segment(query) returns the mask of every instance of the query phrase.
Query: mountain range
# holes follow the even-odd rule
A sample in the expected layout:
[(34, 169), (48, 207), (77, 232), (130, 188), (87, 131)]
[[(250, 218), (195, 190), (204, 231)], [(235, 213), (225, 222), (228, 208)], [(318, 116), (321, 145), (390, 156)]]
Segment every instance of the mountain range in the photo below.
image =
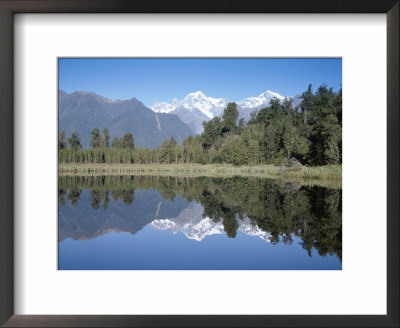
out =
[[(107, 127), (110, 133), (111, 139), (115, 136), (120, 138), (129, 131), (134, 137), (136, 147), (154, 148), (160, 145), (164, 139), (172, 136), (180, 143), (189, 136), (202, 133), (203, 129), (202, 121), (207, 121), (217, 116), (222, 116), (225, 109), (230, 100), (223, 98), (208, 97), (201, 91), (190, 93), (182, 100), (174, 99), (170, 102), (159, 102), (148, 108), (135, 97), (128, 100), (111, 100), (92, 92), (78, 91), (69, 94), (59, 89), (58, 108), (59, 131), (65, 131), (68, 138), (73, 131), (78, 131), (84, 149), (89, 147), (90, 135), (93, 128), (103, 129)], [(258, 96), (244, 99), (236, 103), (239, 113), (239, 117), (248, 120), (252, 111), (268, 106), (274, 97), (282, 101), (286, 98), (275, 92), (268, 90)], [(293, 101), (293, 106), (299, 105), (302, 99), (298, 96), (290, 97)]]
[(133, 134), (135, 145), (140, 147), (151, 148), (159, 146), (165, 138), (173, 136), (178, 142), (184, 141), (189, 135), (193, 135), (193, 131), (175, 114), (156, 113), (147, 107), (141, 102), (135, 98), (127, 100), (119, 100), (113, 101), (95, 93), (78, 91), (70, 94), (60, 90), (59, 93), (59, 110), (58, 115), (59, 127), (59, 131), (65, 131), (66, 135), (69, 137), (73, 131), (78, 131), (83, 148), (89, 148), (90, 135), (93, 128), (99, 128), (101, 132), (106, 126), (110, 133), (111, 139), (115, 136), (120, 138), (127, 132)]
[[(216, 116), (222, 116), (223, 112), (230, 100), (223, 98), (215, 98), (206, 96), (203, 92), (198, 91), (193, 93), (189, 93), (184, 99), (180, 100), (175, 98), (169, 102), (157, 102), (150, 108), (157, 113), (164, 113), (175, 114), (184, 122), (189, 125), (192, 130), (197, 134), (201, 133), (203, 130), (202, 122), (207, 121)], [(247, 121), (250, 117), (250, 113), (255, 110), (268, 106), (273, 98), (276, 98), (282, 101), (286, 98), (285, 97), (275, 92), (268, 90), (256, 97), (250, 97), (237, 102), (236, 102), (239, 113), (239, 118), (243, 118)], [(301, 99), (299, 95), (292, 97), (287, 97), (293, 99), (293, 106), (296, 106), (300, 103)]]

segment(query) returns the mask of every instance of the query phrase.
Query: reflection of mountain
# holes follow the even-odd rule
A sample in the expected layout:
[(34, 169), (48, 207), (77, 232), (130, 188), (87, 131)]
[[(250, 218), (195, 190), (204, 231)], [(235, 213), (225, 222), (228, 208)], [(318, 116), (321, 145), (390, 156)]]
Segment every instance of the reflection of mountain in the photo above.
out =
[[(189, 206), (182, 211), (176, 218), (162, 219), (157, 219), (151, 222), (151, 225), (157, 230), (169, 230), (175, 233), (182, 232), (187, 238), (199, 241), (203, 240), (207, 236), (218, 234), (225, 234), (224, 226), (222, 222), (223, 221), (215, 222), (209, 218), (203, 218), (204, 207), (194, 201)], [(238, 230), (248, 235), (257, 236), (268, 242), (270, 236), (268, 232), (263, 231), (256, 226), (251, 224), (249, 218), (242, 219), (237, 219), (239, 226)]]
[(274, 244), (282, 242), (286, 244), (292, 243), (292, 236), (301, 238), (301, 244), (311, 257), (313, 247), (322, 256), (329, 254), (336, 254), (341, 258), (342, 227), (341, 210), (341, 190), (328, 189), (320, 187), (290, 186), (271, 180), (254, 177), (214, 178), (205, 177), (189, 178), (145, 176), (141, 177), (127, 176), (67, 176), (59, 178), (59, 239), (71, 238), (76, 239), (91, 239), (111, 231), (124, 231), (134, 234), (151, 222), (154, 228), (184, 233), (189, 239), (202, 240), (205, 236), (224, 233), (231, 238), (235, 238), (237, 230), (249, 235), (255, 235)]
[(92, 208), (88, 190), (83, 190), (78, 204), (74, 206), (67, 202), (59, 208), (59, 241), (69, 238), (80, 240), (92, 239), (105, 234), (111, 231), (122, 231), (134, 234), (158, 217), (170, 217), (176, 216), (189, 204), (183, 197), (177, 197), (172, 201), (167, 201), (163, 200), (161, 195), (153, 189), (148, 190), (135, 190), (133, 203), (128, 206), (121, 200), (110, 202), (109, 206), (106, 211), (101, 207), (97, 209)]

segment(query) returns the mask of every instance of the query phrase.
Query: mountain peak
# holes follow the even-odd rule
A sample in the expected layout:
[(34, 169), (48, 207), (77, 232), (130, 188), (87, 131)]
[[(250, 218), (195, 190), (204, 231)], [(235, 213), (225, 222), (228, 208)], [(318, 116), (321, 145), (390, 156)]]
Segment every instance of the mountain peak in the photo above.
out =
[(108, 103), (113, 103), (114, 101), (105, 97), (102, 96), (93, 92), (81, 91), (76, 91), (72, 93), (71, 94), (71, 95), (86, 96), (91, 96), (97, 99), (98, 100)]
[(200, 90), (198, 91), (197, 91), (191, 94), (200, 95), (206, 95)]
[(282, 101), (286, 98), (285, 97), (275, 92), (269, 91), (271, 90), (266, 90), (266, 91), (262, 93), (257, 97), (251, 97), (244, 99), (237, 104), (240, 106), (251, 110), (254, 109), (258, 109), (269, 105), (271, 100), (274, 98), (276, 98)]
[[(215, 98), (206, 96), (201, 90), (187, 94), (181, 101), (175, 98), (169, 102), (157, 102), (150, 108), (157, 113), (173, 113), (179, 116), (182, 121), (187, 124), (197, 133), (201, 133), (203, 130), (202, 122), (207, 121), (217, 116), (222, 116), (225, 109), (230, 100), (222, 98)], [(281, 102), (286, 98), (279, 94), (268, 89), (256, 97), (250, 97), (237, 102), (240, 118), (249, 119), (251, 111), (268, 106), (273, 98), (278, 98)]]
[(197, 92), (189, 93), (185, 98), (185, 99), (194, 98), (207, 98), (205, 94), (201, 91), (195, 91)]
[[(128, 100), (128, 101), (132, 103), (140, 105), (145, 106), (141, 101), (134, 97)], [(121, 100), (117, 100), (114, 102), (121, 102)]]
[(259, 97), (263, 97), (264, 96), (269, 97), (273, 97), (271, 98), (275, 97), (279, 99), (283, 99), (285, 98), (278, 93), (272, 91), (268, 89), (269, 90), (267, 90), (259, 95)]

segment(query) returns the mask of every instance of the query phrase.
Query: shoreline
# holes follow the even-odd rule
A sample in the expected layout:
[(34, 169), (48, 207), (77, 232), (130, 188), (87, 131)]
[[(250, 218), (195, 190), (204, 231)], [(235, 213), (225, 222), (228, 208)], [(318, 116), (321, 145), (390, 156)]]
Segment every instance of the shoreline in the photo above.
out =
[(204, 165), (200, 164), (68, 164), (60, 163), (58, 167), (58, 172), (59, 176), (105, 176), (144, 175), (151, 176), (156, 175), (160, 176), (187, 177), (231, 177), (235, 176), (254, 177), (277, 179), (292, 182), (297, 182), (308, 185), (335, 186), (335, 188), (341, 188), (342, 180), (342, 168), (338, 165), (313, 167), (303, 166), (299, 168), (279, 167), (271, 165), (249, 166), (239, 166), (219, 164), (208, 164)]

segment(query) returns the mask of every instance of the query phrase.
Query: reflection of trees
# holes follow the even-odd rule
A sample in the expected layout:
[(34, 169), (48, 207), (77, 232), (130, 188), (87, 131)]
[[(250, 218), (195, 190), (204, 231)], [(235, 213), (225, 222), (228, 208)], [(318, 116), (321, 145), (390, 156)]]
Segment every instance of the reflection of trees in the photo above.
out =
[[(100, 204), (101, 204), (104, 209), (107, 209), (109, 205), (110, 200), (109, 195), (109, 191), (105, 191), (91, 190), (90, 193), (90, 200), (92, 208), (97, 209), (98, 209)], [(135, 190), (132, 189), (128, 190), (116, 190), (112, 191), (112, 196), (114, 200), (114, 201), (118, 201), (120, 198), (126, 205), (130, 205), (133, 201), (134, 197), (134, 191)]]
[(78, 204), (80, 197), (80, 195), (82, 191), (83, 190), (75, 187), (74, 188), (70, 190), (70, 192), (67, 197), (71, 202), (72, 205), (75, 206)]
[(73, 206), (77, 205), (79, 200), (82, 189), (89, 189), (90, 191), (89, 195), (92, 208), (96, 209), (100, 208), (100, 204), (105, 210), (109, 207), (110, 199), (110, 189), (112, 197), (116, 201), (121, 200), (128, 205), (132, 203), (134, 198), (134, 189), (133, 184), (134, 178), (130, 176), (126, 177), (86, 176), (72, 176), (68, 177), (59, 177), (59, 203), (61, 206), (65, 204), (65, 196), (66, 190), (70, 190), (68, 198)]
[(240, 218), (248, 217), (252, 223), (262, 230), (268, 232), (272, 243), (279, 243), (292, 244), (294, 235), (302, 239), (301, 245), (311, 257), (312, 249), (316, 249), (321, 256), (328, 254), (337, 254), (341, 260), (342, 246), (341, 190), (326, 189), (322, 187), (309, 187), (280, 184), (277, 180), (239, 177), (229, 178), (211, 178), (207, 177), (193, 178), (158, 177), (139, 177), (127, 176), (115, 177), (111, 176), (99, 177), (91, 176), (87, 177), (59, 177), (59, 203), (61, 207), (65, 202), (65, 196), (69, 190), (67, 197), (74, 206), (78, 203), (82, 189), (90, 189), (90, 203), (94, 209), (98, 209), (101, 204), (104, 209), (108, 208), (110, 200), (110, 193), (115, 202), (121, 199), (127, 206), (133, 202), (135, 189), (154, 189), (161, 193), (164, 200), (172, 200), (177, 196), (182, 195), (189, 201), (196, 201), (204, 207), (203, 217), (208, 217), (215, 222), (222, 222), (228, 237), (235, 238)]
[(224, 231), (226, 232), (227, 236), (231, 238), (235, 238), (238, 227), (239, 227), (238, 222), (232, 212), (228, 213), (228, 215), (225, 215), (223, 218)]
[(58, 192), (58, 202), (60, 206), (66, 205), (65, 204), (65, 197), (67, 193), (67, 191), (63, 189), (60, 189), (59, 187)]
[(132, 189), (130, 190), (122, 190), (120, 196), (124, 203), (128, 205), (132, 203), (134, 198), (133, 193), (134, 195), (134, 190)]
[(320, 188), (311, 188), (308, 192), (308, 196), (310, 200), (310, 212), (315, 219), (308, 222), (307, 223), (302, 234), (303, 244), (303, 248), (307, 250), (310, 254), (312, 245), (316, 250), (317, 248), (319, 254), (322, 255), (336, 253), (341, 260), (342, 252), (342, 247), (341, 243), (342, 239), (342, 225), (341, 206), (342, 208), (341, 192)]
[(99, 191), (91, 190), (90, 193), (90, 201), (92, 208), (97, 209), (99, 208), (100, 198), (100, 193)]
[(110, 200), (109, 195), (109, 191), (105, 191), (100, 194), (100, 200), (102, 205), (104, 209), (107, 209), (109, 205)]

